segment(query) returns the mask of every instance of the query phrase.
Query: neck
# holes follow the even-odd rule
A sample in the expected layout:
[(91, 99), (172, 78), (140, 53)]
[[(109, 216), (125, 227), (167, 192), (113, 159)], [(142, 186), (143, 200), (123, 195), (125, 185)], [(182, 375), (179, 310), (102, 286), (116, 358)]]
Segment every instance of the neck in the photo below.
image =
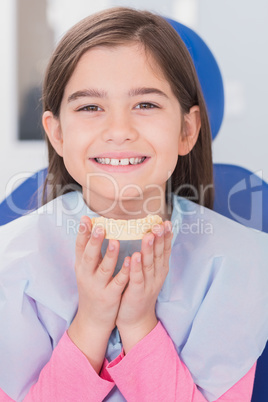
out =
[(129, 220), (130, 219), (138, 219), (146, 217), (148, 214), (159, 215), (163, 220), (163, 221), (171, 219), (172, 210), (172, 206), (167, 204), (165, 198), (165, 191), (152, 191), (148, 194), (144, 194), (134, 197), (130, 197), (126, 199), (118, 199), (118, 200), (101, 197), (97, 194), (90, 191), (83, 190), (83, 197), (85, 202), (91, 210), (102, 216), (108, 218)]

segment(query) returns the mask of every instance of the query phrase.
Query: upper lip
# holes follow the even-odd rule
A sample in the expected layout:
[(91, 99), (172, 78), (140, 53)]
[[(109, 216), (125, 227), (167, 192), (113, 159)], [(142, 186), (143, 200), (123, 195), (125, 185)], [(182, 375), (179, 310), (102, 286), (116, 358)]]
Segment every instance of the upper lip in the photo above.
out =
[(115, 159), (134, 158), (141, 158), (146, 156), (147, 155), (138, 152), (130, 151), (126, 151), (124, 152), (108, 152), (106, 153), (104, 152), (93, 157), (94, 159), (99, 158), (106, 158)]

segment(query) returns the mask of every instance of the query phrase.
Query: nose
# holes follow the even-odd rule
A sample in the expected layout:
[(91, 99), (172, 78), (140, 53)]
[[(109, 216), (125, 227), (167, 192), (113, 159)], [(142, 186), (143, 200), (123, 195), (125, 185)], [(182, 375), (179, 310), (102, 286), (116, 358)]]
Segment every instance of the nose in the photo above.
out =
[(130, 115), (126, 111), (125, 113), (122, 109), (118, 111), (114, 111), (110, 112), (108, 117), (107, 117), (105, 130), (103, 132), (103, 137), (104, 141), (112, 143), (112, 142), (118, 145), (122, 144), (127, 141), (130, 142), (135, 141), (138, 136), (138, 133), (134, 126)]

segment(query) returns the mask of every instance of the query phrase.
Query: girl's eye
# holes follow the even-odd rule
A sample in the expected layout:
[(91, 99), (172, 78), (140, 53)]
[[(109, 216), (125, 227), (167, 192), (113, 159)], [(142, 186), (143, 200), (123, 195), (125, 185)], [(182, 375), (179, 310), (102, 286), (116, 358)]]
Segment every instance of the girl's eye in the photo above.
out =
[(101, 111), (102, 110), (99, 106), (95, 105), (86, 105), (88, 106), (84, 106), (78, 109), (78, 111), (82, 111), (93, 112)]
[(136, 108), (140, 109), (145, 110), (156, 108), (158, 107), (154, 104), (146, 102), (143, 103), (141, 103), (136, 106)]

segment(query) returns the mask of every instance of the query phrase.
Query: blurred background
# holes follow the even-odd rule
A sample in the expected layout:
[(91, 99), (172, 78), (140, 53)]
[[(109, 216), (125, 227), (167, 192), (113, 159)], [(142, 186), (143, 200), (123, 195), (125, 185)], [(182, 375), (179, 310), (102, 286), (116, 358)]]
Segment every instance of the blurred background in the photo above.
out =
[(267, 52), (268, 42), (268, 0), (221, 0), (101, 0), (95, 1), (83, 0), (0, 0), (0, 35), (1, 55), (0, 74), (1, 102), (0, 113), (1, 128), (0, 143), (0, 201), (19, 185), (23, 180), (47, 165), (47, 153), (41, 125), (41, 105), (40, 100), (43, 74), (50, 55), (56, 44), (69, 27), (87, 15), (106, 8), (119, 5), (151, 10), (181, 22), (193, 29), (203, 38), (216, 57), (223, 76), (225, 91), (225, 115), (223, 124), (219, 133), (213, 144), (213, 154), (214, 162), (236, 164), (251, 170), (268, 182), (268, 132), (267, 128), (268, 60)]

